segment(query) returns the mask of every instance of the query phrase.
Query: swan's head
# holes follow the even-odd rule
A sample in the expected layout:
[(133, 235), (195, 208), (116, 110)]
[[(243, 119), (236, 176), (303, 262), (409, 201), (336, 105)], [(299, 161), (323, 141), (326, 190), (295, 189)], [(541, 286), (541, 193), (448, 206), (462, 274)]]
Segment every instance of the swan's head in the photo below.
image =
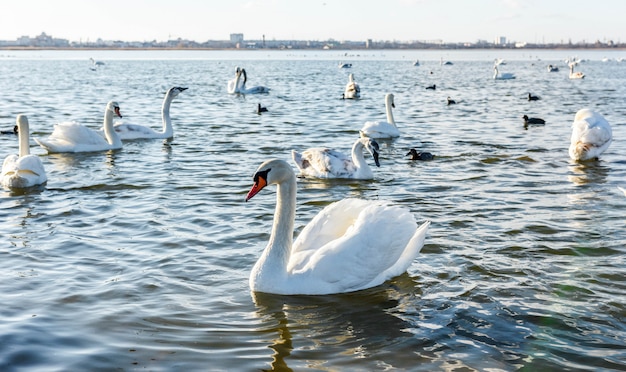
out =
[(186, 87), (173, 87), (168, 90), (167, 94), (172, 96), (172, 98), (176, 97), (179, 94), (185, 90), (189, 89)]
[(256, 171), (253, 178), (254, 183), (247, 195), (245, 199), (246, 202), (252, 198), (264, 188), (269, 185), (274, 184), (279, 184), (290, 179), (295, 179), (295, 173), (288, 163), (279, 159), (273, 159), (263, 162)]
[(113, 112), (116, 117), (122, 118), (121, 111), (120, 113), (120, 108), (118, 103), (114, 101), (110, 101), (107, 105), (107, 110)]
[(387, 93), (385, 97), (387, 104), (394, 108), (395, 108), (394, 96), (395, 95), (391, 93)]
[(380, 167), (379, 158), (379, 145), (374, 139), (370, 138), (362, 138), (361, 141), (363, 142), (364, 146), (372, 156), (374, 160), (377, 167)]
[[(27, 116), (23, 114), (19, 114), (16, 119), (16, 124), (14, 127), (14, 133), (19, 133), (20, 129), (19, 128), (27, 129), (29, 124)], [(26, 132), (26, 130), (23, 131)]]

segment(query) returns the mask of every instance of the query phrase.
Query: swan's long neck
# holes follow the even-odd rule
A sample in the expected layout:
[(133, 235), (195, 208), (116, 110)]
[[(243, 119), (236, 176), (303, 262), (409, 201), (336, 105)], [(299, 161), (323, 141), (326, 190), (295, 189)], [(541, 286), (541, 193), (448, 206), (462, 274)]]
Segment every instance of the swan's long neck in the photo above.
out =
[(241, 73), (239, 70), (236, 75), (235, 81), (234, 84), (234, 88), (233, 88), (235, 93), (238, 93), (240, 88)]
[(23, 121), (18, 125), (19, 148), (19, 157), (24, 157), (30, 155), (29, 148), (29, 125), (27, 121)]
[(359, 140), (357, 140), (354, 144), (352, 148), (352, 154), (351, 152), (352, 159), (355, 165), (358, 169), (359, 171), (365, 169), (369, 169), (369, 167), (366, 162), (363, 153), (364, 144)]
[(107, 108), (105, 112), (104, 121), (104, 131), (106, 139), (109, 144), (117, 147), (121, 147), (122, 143), (120, 137), (115, 131), (113, 125), (113, 120), (114, 112)]
[(163, 102), (162, 109), (162, 133), (170, 137), (174, 136), (173, 135), (173, 129), (170, 116), (170, 108), (173, 98), (171, 95), (167, 95)]
[(245, 86), (247, 82), (247, 74), (245, 70), (246, 69), (242, 69), (241, 71), (243, 75), (244, 80), (243, 81), (241, 87), (243, 89), (245, 89)]
[(387, 122), (395, 126), (396, 126), (396, 124), (393, 116), (392, 107), (392, 103), (390, 99), (387, 99), (386, 102), (386, 110)]
[(272, 265), (272, 272), (286, 271), (287, 264), (289, 260), (293, 241), (293, 235), (295, 218), (296, 202), (296, 183), (295, 176), (294, 176), (278, 184), (277, 189), (277, 200), (272, 230), (268, 245), (264, 252), (262, 258), (264, 267)]

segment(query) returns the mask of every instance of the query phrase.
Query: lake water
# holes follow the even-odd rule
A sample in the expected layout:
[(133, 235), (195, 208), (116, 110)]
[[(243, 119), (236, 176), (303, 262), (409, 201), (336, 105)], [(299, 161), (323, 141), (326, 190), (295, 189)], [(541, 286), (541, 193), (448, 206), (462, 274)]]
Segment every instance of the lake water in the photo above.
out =
[[(0, 192), (0, 371), (155, 370), (250, 371), (394, 371), (626, 370), (626, 197), (617, 187), (626, 187), (626, 62), (616, 62), (626, 51), (519, 51), (0, 51), (0, 85), (3, 98), (0, 126), (12, 129), (17, 114), (27, 113), (31, 127), (31, 152), (40, 155), (49, 176), (46, 187), (24, 193)], [(297, 233), (323, 206), (346, 197), (388, 200), (410, 209), (419, 222), (433, 221), (423, 250), (405, 274), (378, 287), (355, 293), (325, 296), (281, 296), (250, 293), (247, 275), (268, 241), (275, 204), (273, 187), (245, 203), (254, 171), (263, 160), (276, 157), (290, 161), (290, 150), (326, 145), (348, 152), (365, 120), (384, 119), (384, 94), (395, 93), (395, 118), (402, 135), (396, 142), (381, 143), (380, 165), (373, 181), (298, 180)], [(73, 120), (99, 128), (107, 101), (118, 100), (125, 121), (160, 127), (160, 106), (166, 90), (174, 85), (189, 87), (171, 105), (174, 139), (127, 142), (120, 151), (83, 154), (47, 154), (32, 138), (49, 136), (55, 122)], [(577, 165), (567, 157), (571, 125), (575, 112), (585, 106), (599, 111), (612, 125), (615, 140), (600, 160)], [(247, 69), (249, 85), (267, 85), (273, 90), (267, 95), (228, 96), (225, 85), (238, 65)], [(362, 100), (340, 100), (349, 72), (361, 84)], [(585, 80), (568, 80), (565, 59), (574, 55), (585, 60), (576, 68), (586, 74)], [(500, 70), (517, 74), (515, 81), (493, 81), (492, 68), (495, 57), (508, 61)], [(404, 156), (410, 147), (432, 152), (437, 157), (431, 162), (412, 162)], [(1, 158), (18, 151), (16, 136), (1, 135)], [(545, 118), (547, 125), (523, 128), (523, 115)], [(89, 57), (104, 61), (105, 65), (92, 72)], [(258, 102), (269, 108), (262, 116), (255, 113)], [(559, 65), (559, 73), (548, 73), (547, 64)], [(528, 92), (541, 96), (541, 101), (528, 102)], [(352, 69), (338, 69), (340, 61), (352, 63)], [(440, 66), (440, 59), (453, 61), (451, 66)], [(446, 106), (448, 96), (458, 104)]]

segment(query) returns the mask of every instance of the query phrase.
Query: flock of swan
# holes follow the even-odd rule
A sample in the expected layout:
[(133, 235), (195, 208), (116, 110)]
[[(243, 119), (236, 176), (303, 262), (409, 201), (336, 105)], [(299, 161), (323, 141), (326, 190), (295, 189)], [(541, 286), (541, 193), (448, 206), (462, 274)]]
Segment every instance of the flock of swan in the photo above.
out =
[[(568, 150), (570, 158), (576, 161), (584, 161), (598, 158), (609, 146), (613, 139), (611, 126), (605, 118), (599, 113), (589, 109), (581, 109), (575, 115), (572, 125), (572, 133), (570, 139), (570, 145)], [(501, 80), (515, 79), (514, 73), (503, 73), (498, 70), (499, 65), (505, 64), (504, 60), (500, 59), (496, 59), (494, 63), (494, 79)], [(569, 75), (569, 79), (582, 79), (586, 76), (581, 71), (574, 71), (574, 67), (580, 63), (580, 60), (569, 60), (567, 62), (570, 70)], [(530, 118), (526, 115), (523, 116), (525, 125), (534, 124), (545, 124), (545, 120), (540, 118)], [(548, 68), (549, 73), (558, 71), (558, 67), (549, 64)], [(532, 102), (541, 98), (528, 93), (528, 100)]]
[[(508, 80), (516, 78), (515, 74), (507, 72), (504, 73), (499, 71), (498, 66), (504, 64), (504, 60), (500, 59), (496, 59), (494, 63), (494, 71), (493, 80)], [(574, 71), (574, 67), (581, 62), (577, 60), (573, 60), (575, 61), (568, 62), (569, 70), (569, 79), (583, 79), (585, 76), (585, 74), (579, 71)], [(559, 68), (551, 64), (547, 67), (549, 72), (558, 72)]]
[(245, 69), (238, 67), (236, 69), (235, 77), (229, 81), (227, 86), (227, 90), (229, 94), (250, 94), (269, 93), (270, 89), (264, 86), (258, 86), (248, 87), (246, 86), (247, 80), (247, 73)]
[[(173, 138), (173, 128), (170, 116), (170, 106), (173, 100), (181, 92), (188, 88), (173, 87), (166, 92), (162, 107), (162, 131), (157, 131), (149, 127), (136, 124), (122, 123), (114, 123), (114, 118), (122, 118), (120, 106), (116, 101), (109, 101), (105, 109), (103, 127), (99, 129), (93, 129), (76, 122), (63, 122), (54, 125), (53, 132), (46, 138), (34, 138), (36, 142), (49, 153), (66, 153), (95, 152), (122, 149), (124, 140), (169, 138)], [(44, 184), (47, 180), (45, 170), (38, 156), (30, 155), (29, 148), (29, 124), (27, 116), (21, 114), (17, 116), (15, 130), (18, 137), (19, 147), (19, 155), (10, 155), (3, 161), (1, 176), (2, 186), (6, 189), (26, 189)]]
[[(290, 164), (282, 159), (270, 159), (262, 163), (255, 172), (252, 186), (245, 199), (246, 203), (268, 185), (276, 185), (276, 207), (269, 242), (251, 271), (249, 282), (250, 289), (254, 291), (288, 295), (315, 295), (351, 292), (376, 286), (406, 271), (423, 246), (430, 224), (430, 220), (419, 225), (408, 209), (382, 201), (372, 201), (349, 198), (330, 204), (319, 212), (293, 241), (296, 205), (297, 176)], [(173, 137), (173, 130), (169, 112), (172, 100), (188, 88), (174, 87), (167, 91), (162, 107), (162, 131), (135, 124), (114, 123), (114, 118), (122, 118), (119, 104), (113, 100), (106, 105), (102, 130), (95, 130), (74, 122), (56, 124), (49, 138), (35, 138), (36, 142), (50, 153), (61, 152), (89, 152), (121, 149), (125, 140)], [(301, 176), (319, 178), (373, 179), (373, 173), (364, 157), (364, 150), (371, 155), (376, 166), (380, 166), (378, 139), (395, 139), (401, 136), (393, 116), (394, 94), (388, 92), (385, 96), (386, 120), (365, 122), (349, 156), (331, 148), (310, 148), (300, 152), (292, 150), (292, 159)], [(47, 183), (46, 172), (39, 157), (29, 153), (29, 124), (26, 115), (17, 115), (16, 130), (19, 141), (19, 154), (7, 156), (2, 166), (2, 186), (8, 189), (23, 189)], [(581, 109), (574, 117), (568, 155), (577, 162), (597, 158), (609, 147), (612, 140), (611, 127), (601, 114), (589, 109)], [(269, 88), (262, 86), (246, 88), (247, 76), (245, 69), (237, 67), (235, 77), (226, 83), (229, 94), (269, 93)], [(343, 95), (346, 100), (359, 98), (360, 89), (351, 73)], [(433, 158), (431, 153), (420, 153), (413, 149), (408, 154), (415, 160), (429, 160)], [(494, 67), (498, 76), (497, 62)]]

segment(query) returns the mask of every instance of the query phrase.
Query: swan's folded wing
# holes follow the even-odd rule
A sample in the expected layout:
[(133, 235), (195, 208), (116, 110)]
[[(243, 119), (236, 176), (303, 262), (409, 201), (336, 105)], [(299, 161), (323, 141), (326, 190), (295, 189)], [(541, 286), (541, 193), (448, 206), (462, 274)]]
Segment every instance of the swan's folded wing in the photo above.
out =
[(606, 143), (612, 139), (612, 130), (610, 125), (600, 114), (594, 113), (593, 117), (586, 119), (589, 124), (587, 131), (583, 135), (584, 142), (593, 143), (600, 146)]
[(74, 122), (70, 122), (68, 123), (62, 123), (55, 125), (53, 132), (48, 139), (48, 142), (59, 141), (60, 144), (66, 143), (71, 144), (96, 145), (107, 143), (106, 141), (97, 131)]
[(16, 164), (19, 158), (16, 154), (11, 154), (6, 157), (3, 162), (2, 169), (2, 176), (3, 176), (8, 172), (14, 172), (16, 167)]
[(599, 147), (612, 140), (612, 131), (610, 125), (602, 118), (588, 117), (583, 120), (575, 121), (572, 125), (572, 132), (571, 143), (574, 145), (578, 143), (588, 144), (592, 144)]
[[(322, 278), (331, 285), (339, 285), (341, 291), (353, 291), (381, 284), (386, 280), (398, 274), (390, 269), (398, 266), (398, 261), (402, 258), (408, 261), (407, 267), (415, 256), (403, 257), (406, 247), (414, 235), (417, 225), (412, 215), (406, 210), (398, 207), (373, 205), (364, 209), (342, 237), (330, 241), (312, 254), (305, 264), (297, 271), (304, 274), (308, 271), (315, 272), (317, 277)], [(415, 253), (419, 252), (418, 248)]]
[(22, 171), (32, 174), (34, 176), (36, 176), (39, 182), (43, 182), (46, 180), (46, 176), (45, 169), (40, 159), (37, 155), (30, 155), (19, 158), (17, 168)]
[(363, 210), (373, 202), (352, 198), (347, 198), (329, 205), (321, 211), (307, 224), (293, 243), (288, 271), (297, 270), (303, 266), (314, 252), (331, 241), (342, 237), (359, 216)]
[(301, 170), (306, 174), (313, 176), (322, 178), (327, 177), (338, 177), (347, 176), (357, 170), (356, 169), (351, 159), (341, 152), (332, 149), (324, 148), (311, 148), (304, 151), (300, 157), (302, 166)]
[(374, 138), (385, 138), (398, 137), (400, 134), (399, 130), (393, 125), (389, 123), (385, 122), (374, 121), (370, 121), (365, 123), (360, 131), (362, 137), (363, 136)]
[(152, 138), (156, 138), (160, 137), (163, 133), (157, 132), (151, 128), (142, 125), (127, 123), (119, 123), (114, 126), (114, 130), (117, 132), (121, 139), (133, 139)]

